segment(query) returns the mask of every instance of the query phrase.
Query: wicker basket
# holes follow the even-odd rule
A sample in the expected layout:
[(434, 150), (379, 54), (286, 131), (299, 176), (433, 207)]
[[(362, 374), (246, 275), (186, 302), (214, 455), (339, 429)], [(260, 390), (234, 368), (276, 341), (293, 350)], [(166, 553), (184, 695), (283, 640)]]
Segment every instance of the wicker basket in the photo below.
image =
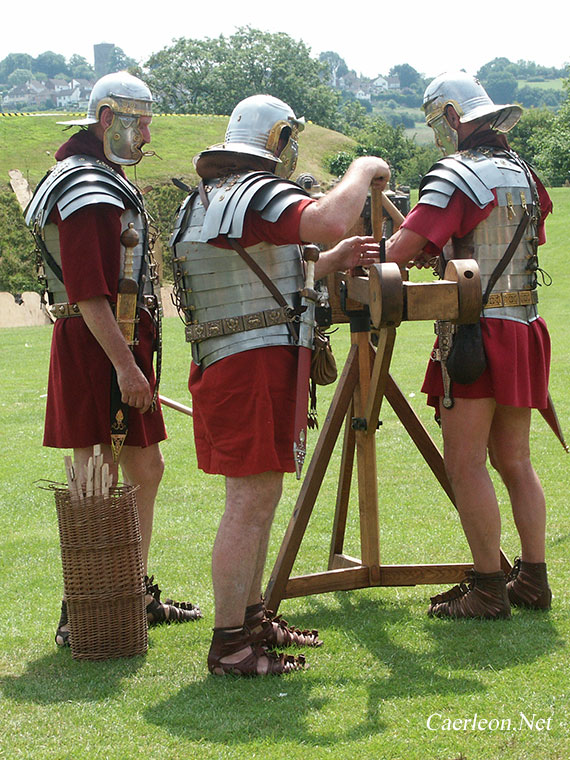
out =
[(141, 549), (141, 539), (135, 493), (137, 489), (130, 486), (118, 486), (110, 490), (109, 496), (92, 496), (81, 499), (71, 498), (68, 488), (54, 487), (59, 527), (65, 596), (67, 603), (72, 658), (96, 660), (145, 654), (148, 646), (144, 577)]

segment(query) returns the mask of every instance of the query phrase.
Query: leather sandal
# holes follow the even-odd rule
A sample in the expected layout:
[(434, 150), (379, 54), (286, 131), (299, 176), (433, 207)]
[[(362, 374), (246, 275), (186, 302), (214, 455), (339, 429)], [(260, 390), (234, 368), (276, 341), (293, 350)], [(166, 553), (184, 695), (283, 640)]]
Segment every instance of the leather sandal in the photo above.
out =
[(528, 563), (517, 557), (507, 579), (507, 590), (510, 602), (513, 606), (539, 610), (549, 610), (551, 607), (552, 593), (548, 583), (546, 563)]
[(318, 630), (303, 630), (291, 626), (279, 616), (272, 616), (272, 612), (266, 609), (263, 601), (246, 607), (244, 626), (249, 630), (252, 642), (259, 642), (271, 648), (292, 646), (301, 647), (320, 647), (323, 643), (318, 636)]
[(188, 602), (175, 602), (169, 599), (164, 602), (160, 602), (161, 590), (158, 585), (154, 583), (154, 576), (149, 577), (145, 575), (145, 588), (146, 594), (152, 597), (151, 601), (147, 603), (146, 608), (148, 626), (151, 627), (160, 624), (181, 623), (198, 620), (203, 616), (199, 607)]
[[(300, 655), (296, 657), (271, 651), (262, 644), (253, 642), (246, 626), (239, 628), (214, 628), (212, 641), (207, 660), (209, 672), (215, 675), (224, 675), (229, 674), (248, 677), (270, 675), (282, 675), (307, 668), (304, 656)], [(243, 653), (242, 658), (233, 656), (238, 656)]]
[(70, 631), (62, 629), (68, 625), (67, 605), (65, 600), (62, 600), (61, 605), (61, 611), (60, 618), (55, 636), (55, 642), (58, 647), (70, 647)]
[(470, 569), (467, 573), (466, 581), (445, 592), (432, 597), (428, 615), (443, 618), (464, 618), (507, 619), (511, 617), (510, 605), (506, 585), (506, 578), (502, 571), (494, 573), (481, 573)]

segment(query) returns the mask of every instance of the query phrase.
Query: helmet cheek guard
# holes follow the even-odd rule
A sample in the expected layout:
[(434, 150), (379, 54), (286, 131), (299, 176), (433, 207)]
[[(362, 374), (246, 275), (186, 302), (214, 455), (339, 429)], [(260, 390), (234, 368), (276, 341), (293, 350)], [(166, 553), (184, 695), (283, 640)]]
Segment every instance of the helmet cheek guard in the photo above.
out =
[(139, 125), (140, 116), (127, 116), (113, 111), (113, 120), (110, 126), (105, 130), (103, 138), (103, 146), (106, 157), (114, 163), (121, 165), (135, 165), (143, 158), (142, 146), (144, 142)]
[(457, 152), (459, 140), (457, 131), (451, 126), (447, 118), (446, 109), (448, 105), (452, 105), (460, 117), (463, 113), (461, 107), (456, 102), (448, 101), (444, 107), (428, 115), (426, 119), (427, 124), (433, 129), (437, 147), (442, 151), (443, 155), (451, 155)]
[(297, 164), (298, 154), (298, 137), (299, 129), (298, 125), (290, 121), (279, 121), (272, 126), (268, 137), (266, 147), (269, 152), (279, 159), (275, 167), (274, 173), (278, 176), (284, 178), (289, 178), (295, 169)]

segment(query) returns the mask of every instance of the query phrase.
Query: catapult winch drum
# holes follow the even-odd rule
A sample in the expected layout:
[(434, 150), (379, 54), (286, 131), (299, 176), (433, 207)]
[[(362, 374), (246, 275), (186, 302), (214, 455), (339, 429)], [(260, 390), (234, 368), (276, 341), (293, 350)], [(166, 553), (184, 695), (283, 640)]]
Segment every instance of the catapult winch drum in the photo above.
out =
[(481, 281), (477, 263), (471, 259), (450, 260), (446, 267), (443, 280), (424, 283), (416, 283), (404, 281), (398, 265), (394, 263), (377, 264), (372, 266), (369, 273), (369, 307), (372, 324), (375, 328), (399, 326), (402, 321), (423, 320), (446, 320), (459, 324), (476, 322), (481, 311), (482, 299)]

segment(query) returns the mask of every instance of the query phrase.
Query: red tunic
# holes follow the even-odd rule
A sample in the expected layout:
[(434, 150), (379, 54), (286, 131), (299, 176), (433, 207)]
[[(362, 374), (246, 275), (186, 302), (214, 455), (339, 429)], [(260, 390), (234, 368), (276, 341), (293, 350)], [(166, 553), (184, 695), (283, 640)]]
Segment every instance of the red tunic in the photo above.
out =
[[(81, 317), (57, 319), (53, 329), (44, 437), (44, 445), (59, 448), (83, 448), (99, 443), (110, 443), (110, 393), (111, 363)], [(63, 275), (70, 303), (105, 295), (114, 304), (117, 294), (120, 265), (121, 210), (111, 205), (100, 204), (81, 208), (63, 222), (55, 211), (51, 221), (58, 223)], [(129, 429), (125, 444), (133, 446), (147, 446), (167, 438), (161, 410), (143, 414), (132, 408), (129, 415)], [(139, 344), (133, 348), (137, 363), (153, 387), (155, 380), (152, 362), (155, 327), (149, 315), (143, 310), (138, 328)], [(105, 160), (100, 142), (87, 132), (78, 132), (55, 154), (58, 161), (75, 154), (84, 153)]]
[[(550, 339), (545, 322), (541, 317), (528, 325), (510, 320), (491, 318), (481, 318), (483, 339), (487, 360), (487, 368), (478, 380), (468, 385), (453, 383), (452, 390), (453, 396), (459, 398), (494, 398), (499, 404), (519, 407), (546, 408), (547, 402), (550, 359)], [(496, 198), (482, 210), (458, 189), (453, 194), (447, 207), (442, 209), (426, 204), (417, 204), (408, 216), (402, 226), (407, 228), (428, 239), (427, 252), (437, 256), (452, 236), (462, 238), (488, 216), (497, 204)], [(428, 396), (428, 404), (438, 408), (438, 398), (444, 395), (440, 363), (431, 359), (428, 365), (422, 389)], [(542, 212), (539, 234), (539, 244), (545, 243), (544, 219), (552, 209), (552, 203), (542, 184), (537, 180)]]
[[(296, 390), (297, 351), (296, 347), (274, 346), (244, 352), (227, 357), (216, 362), (203, 371), (195, 363), (191, 364), (189, 387), (193, 401), (193, 423), (198, 467), (208, 473), (236, 477), (258, 474), (266, 471), (291, 472), (295, 470), (293, 455), (294, 419)], [(264, 241), (277, 245), (301, 242), (298, 231), (302, 211), (311, 200), (306, 199), (286, 210), (276, 224), (265, 222), (256, 212), (246, 215), (244, 234), (240, 241), (245, 248)], [(222, 238), (212, 242), (219, 247), (230, 248), (226, 240)], [(229, 251), (228, 255), (235, 256), (235, 252)]]

